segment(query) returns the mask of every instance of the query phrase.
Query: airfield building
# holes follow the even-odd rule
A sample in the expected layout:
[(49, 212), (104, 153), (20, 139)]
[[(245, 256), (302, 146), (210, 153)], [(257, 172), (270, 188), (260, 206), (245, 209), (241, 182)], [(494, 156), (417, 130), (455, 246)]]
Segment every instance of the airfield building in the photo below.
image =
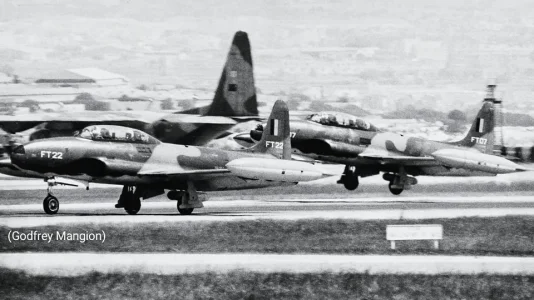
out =
[(97, 87), (114, 86), (119, 86), (128, 85), (129, 81), (125, 76), (96, 68), (82, 68), (78, 69), (73, 69), (63, 70), (56, 73), (50, 74), (35, 81), (38, 84), (45, 84), (63, 87), (88, 87), (93, 86)]

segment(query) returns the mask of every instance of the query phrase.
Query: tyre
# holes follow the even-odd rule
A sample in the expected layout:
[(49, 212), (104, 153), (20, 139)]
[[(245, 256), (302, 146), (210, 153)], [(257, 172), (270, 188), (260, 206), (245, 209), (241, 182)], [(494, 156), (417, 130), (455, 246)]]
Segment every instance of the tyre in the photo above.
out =
[(140, 210), (130, 209), (126, 209), (124, 210), (128, 213), (126, 214), (132, 215), (136, 215), (139, 211)]
[(178, 208), (179, 213), (182, 215), (191, 215), (194, 209), (195, 208), (190, 208), (182, 209)]
[(140, 211), (141, 205), (141, 201), (140, 197), (133, 195), (132, 194), (131, 199), (127, 199), (130, 201), (126, 201), (125, 204), (124, 208), (126, 212), (130, 215), (134, 215), (138, 213)]
[(348, 176), (349, 175), (345, 175), (343, 180), (343, 184), (346, 189), (349, 190), (355, 190), (357, 189), (359, 185), (359, 181), (358, 176), (354, 175)]
[(182, 201), (180, 200), (181, 201), (177, 201), (177, 208), (180, 214), (183, 215), (191, 215), (194, 209), (195, 208), (180, 208)]
[(59, 201), (56, 197), (49, 195), (44, 199), (43, 204), (44, 211), (48, 214), (56, 214), (59, 210)]
[(393, 195), (397, 195), (401, 194), (404, 189), (402, 188), (394, 188), (392, 183), (390, 182), (388, 186), (390, 191)]

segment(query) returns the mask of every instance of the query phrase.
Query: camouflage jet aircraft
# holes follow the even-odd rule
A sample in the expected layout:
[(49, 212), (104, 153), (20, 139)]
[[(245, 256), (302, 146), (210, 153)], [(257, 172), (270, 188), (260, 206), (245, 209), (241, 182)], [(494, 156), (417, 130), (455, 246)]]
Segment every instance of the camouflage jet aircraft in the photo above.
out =
[[(431, 176), (493, 176), (497, 174), (525, 171), (526, 169), (502, 157), (492, 155), (494, 140), (494, 104), (492, 99), (486, 99), (466, 137), (460, 141), (451, 143), (434, 141), (388, 132), (381, 132), (373, 125), (363, 120), (347, 114), (339, 113), (317, 113), (309, 115), (305, 121), (292, 121), (292, 138), (293, 152), (309, 158), (346, 165), (344, 173), (338, 183), (342, 183), (348, 190), (355, 190), (359, 184), (359, 177), (371, 176), (384, 172), (383, 179), (389, 181), (389, 191), (396, 195), (418, 183), (414, 176), (426, 175)], [(263, 130), (261, 125), (250, 133), (251, 140), (256, 140)], [(236, 139), (243, 139), (242, 135)]]
[(172, 114), (153, 112), (134, 112), (130, 111), (116, 112), (87, 111), (79, 112), (45, 113), (29, 114), (13, 116), (0, 116), (0, 128), (10, 133), (32, 131), (29, 137), (30, 141), (36, 139), (63, 136), (72, 136), (74, 132), (90, 125), (119, 125), (141, 130), (154, 136), (164, 142), (197, 145), (203, 145), (222, 134), (239, 122), (258, 118), (258, 111), (253, 72), (253, 67), (250, 44), (247, 33), (240, 31), (235, 33), (220, 80), (211, 105), (206, 107), (197, 108)]
[(37, 140), (15, 147), (11, 155), (11, 163), (25, 172), (45, 177), (48, 182), (48, 194), (43, 202), (44, 211), (49, 214), (58, 213), (59, 202), (52, 192), (52, 187), (58, 183), (56, 176), (84, 182), (91, 182), (124, 185), (119, 202), (129, 214), (135, 214), (140, 210), (141, 200), (163, 194), (165, 189), (172, 190), (167, 194), (169, 199), (178, 200), (177, 209), (182, 214), (191, 214), (194, 208), (204, 207), (197, 191), (211, 191), (241, 189), (252, 189), (277, 185), (290, 185), (302, 181), (314, 180), (327, 175), (316, 166), (308, 163), (291, 160), (291, 147), (288, 109), (285, 103), (280, 100), (275, 103), (264, 132), (259, 143), (252, 147), (243, 151), (228, 151), (210, 148), (162, 143), (153, 137), (141, 131), (125, 127), (98, 125), (86, 127), (77, 137), (62, 137)]

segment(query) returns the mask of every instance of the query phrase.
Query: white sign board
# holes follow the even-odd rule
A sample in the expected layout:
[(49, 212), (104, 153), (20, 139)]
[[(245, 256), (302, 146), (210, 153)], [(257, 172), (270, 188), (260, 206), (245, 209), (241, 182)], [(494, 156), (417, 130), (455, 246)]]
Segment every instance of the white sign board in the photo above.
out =
[(419, 225), (387, 225), (386, 232), (386, 239), (391, 241), (391, 248), (395, 250), (395, 241), (406, 240), (434, 240), (435, 248), (439, 248), (438, 240), (441, 240), (443, 237), (443, 228), (441, 224), (421, 224)]

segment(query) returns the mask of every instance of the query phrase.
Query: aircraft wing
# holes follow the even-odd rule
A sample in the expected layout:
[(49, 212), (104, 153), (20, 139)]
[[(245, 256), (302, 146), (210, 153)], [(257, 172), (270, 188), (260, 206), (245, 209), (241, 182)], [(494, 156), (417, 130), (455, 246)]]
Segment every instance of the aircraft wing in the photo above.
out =
[(394, 154), (387, 151), (365, 151), (359, 155), (358, 154), (358, 158), (377, 161), (375, 162), (385, 165), (385, 164), (392, 165), (401, 165), (426, 166), (430, 166), (439, 165), (435, 158), (426, 156), (422, 157), (399, 155)]
[(155, 112), (119, 111), (113, 112), (111, 111), (84, 111), (80, 112), (67, 112), (45, 113), (24, 114), (12, 116), (0, 115), (0, 127), (9, 132), (14, 133), (26, 130), (34, 127), (40, 124), (45, 123), (54, 128), (54, 124), (61, 124), (70, 123), (72, 128), (80, 129), (86, 126), (97, 124), (108, 124), (128, 126), (135, 123), (143, 123), (148, 124), (160, 119), (166, 115), (162, 113)]
[(184, 123), (207, 124), (215, 124), (230, 125), (234, 125), (239, 123), (232, 119), (233, 118), (218, 116), (205, 116), (185, 114), (168, 114), (170, 115), (165, 115), (162, 119), (168, 122), (175, 123)]
[(168, 168), (164, 167), (162, 168), (157, 168), (142, 170), (138, 172), (138, 176), (157, 177), (163, 177), (175, 179), (188, 180), (196, 180), (203, 179), (211, 177), (215, 177), (230, 173), (230, 170), (226, 169), (197, 170), (185, 170), (178, 167), (170, 167)]
[(90, 122), (95, 121), (129, 121), (136, 120), (149, 123), (162, 118), (165, 114), (154, 112), (148, 112), (144, 111), (140, 112), (134, 111), (82, 111), (80, 112), (64, 112), (44, 113), (24, 114), (9, 116), (4, 115), (0, 116), (0, 123), (5, 122), (51, 122), (56, 121), (60, 122), (73, 121), (73, 122), (78, 121)]

